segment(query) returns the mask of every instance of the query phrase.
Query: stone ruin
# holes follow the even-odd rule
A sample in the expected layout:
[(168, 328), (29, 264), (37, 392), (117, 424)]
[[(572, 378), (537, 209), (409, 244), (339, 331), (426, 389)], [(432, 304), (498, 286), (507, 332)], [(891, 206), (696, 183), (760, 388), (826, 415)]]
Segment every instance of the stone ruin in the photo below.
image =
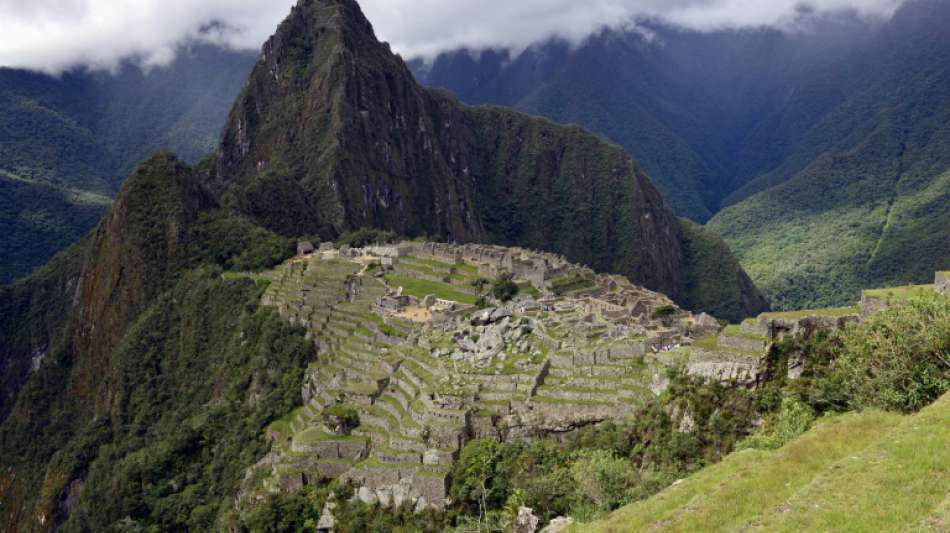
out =
[[(271, 282), (262, 300), (291, 322), (306, 328), (319, 354), (310, 366), (301, 392), (304, 405), (268, 429), (273, 451), (248, 473), (248, 480), (264, 479), (259, 490), (292, 492), (313, 481), (341, 478), (356, 484), (361, 501), (439, 509), (446, 504), (450, 467), (464, 444), (474, 438), (512, 439), (556, 436), (593, 424), (629, 417), (667, 387), (666, 368), (683, 365), (689, 373), (738, 385), (756, 386), (763, 377), (765, 357), (772, 343), (784, 335), (844, 326), (859, 317), (861, 312), (767, 313), (738, 325), (724, 326), (712, 316), (686, 312), (662, 295), (637, 286), (620, 276), (597, 275), (556, 255), (494, 246), (427, 243), (403, 243), (391, 246), (333, 250), (323, 245), (313, 254), (289, 262), (263, 276)], [(526, 289), (512, 301), (478, 309), (470, 304), (480, 295), (478, 278), (510, 272)], [(550, 288), (563, 276), (587, 280), (572, 290), (556, 295)], [(335, 411), (348, 409), (359, 421), (342, 431)], [(403, 312), (416, 307), (428, 311), (423, 320), (408, 320)], [(444, 294), (419, 293), (420, 287)], [(449, 293), (466, 302), (447, 299)]]

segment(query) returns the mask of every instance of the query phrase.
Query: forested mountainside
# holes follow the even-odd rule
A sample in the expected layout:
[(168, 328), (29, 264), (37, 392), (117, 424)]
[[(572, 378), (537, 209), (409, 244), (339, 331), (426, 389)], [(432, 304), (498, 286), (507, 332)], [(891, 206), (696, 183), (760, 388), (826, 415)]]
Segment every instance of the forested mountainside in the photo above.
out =
[(0, 225), (10, 229), (0, 235), (0, 247), (11, 260), (0, 266), (0, 283), (22, 277), (93, 228), (126, 175), (153, 151), (170, 148), (187, 161), (196, 162), (214, 150), (229, 108), (254, 62), (254, 54), (227, 51), (210, 46), (196, 45), (182, 50), (173, 64), (144, 72), (135, 64), (124, 64), (116, 73), (72, 71), (57, 77), (20, 70), (0, 69), (0, 186), (11, 192), (0, 210)]
[(420, 82), (452, 91), (467, 103), (507, 105), (561, 122), (580, 124), (624, 146), (651, 177), (678, 214), (703, 223), (720, 210), (727, 196), (783, 159), (791, 141), (832, 103), (825, 97), (807, 101), (815, 109), (796, 108), (797, 116), (762, 129), (762, 124), (779, 117), (801, 83), (825, 76), (824, 71), (840, 64), (864, 45), (876, 29), (854, 19), (808, 21), (809, 32), (798, 34), (766, 29), (707, 32), (694, 32), (650, 21), (634, 31), (603, 30), (576, 47), (561, 41), (539, 43), (516, 56), (505, 50), (459, 51), (443, 54), (430, 61), (414, 60), (409, 63)]
[[(776, 447), (808, 427), (817, 413), (873, 406), (913, 413), (950, 386), (943, 362), (950, 337), (947, 271), (932, 286), (866, 294), (865, 310), (894, 307), (838, 335), (834, 331), (858, 319), (859, 308), (767, 314), (724, 329), (716, 320), (680, 311), (665, 297), (577, 267), (544, 282), (546, 298), (536, 303), (539, 288), (503, 277), (482, 285), (467, 282), (483, 272), (470, 263), (402, 256), (387, 270), (377, 258), (346, 257), (346, 247), (292, 259), (294, 241), (276, 235), (223, 208), (203, 184), (210, 165), (191, 168), (162, 153), (133, 172), (98, 230), (22, 283), (0, 289), (5, 418), (0, 427), (0, 495), (3, 529), (26, 531), (78, 531), (115, 529), (293, 531), (327, 514), (324, 504), (334, 493), (342, 531), (387, 531), (400, 526), (436, 531), (475, 520), (510, 521), (510, 504), (531, 504), (545, 520), (561, 514), (592, 518), (632, 499), (642, 499), (725, 454), (752, 431), (757, 417), (769, 415), (764, 432), (750, 446)], [(435, 327), (380, 312), (386, 295), (424, 301), (430, 293), (458, 301), (468, 312)], [(391, 471), (432, 495), (434, 479), (455, 503), (450, 509), (396, 510), (362, 501), (382, 501)], [(488, 246), (431, 245), (417, 242), (410, 253), (485, 254), (499, 265), (524, 254)], [(617, 312), (616, 304), (597, 311), (617, 325), (586, 317), (582, 307), (600, 298), (642, 306), (626, 294), (647, 295), (640, 317)], [(381, 491), (352, 501), (353, 489), (333, 474), (358, 462), (366, 484)], [(472, 389), (480, 407), (460, 428), (451, 424)], [(332, 458), (330, 450), (361, 449), (372, 439), (374, 455)], [(576, 428), (568, 440), (522, 439), (536, 430), (559, 435)], [(336, 424), (357, 424), (354, 434), (327, 434)], [(341, 241), (370, 243), (382, 234), (363, 234)], [(529, 411), (513, 417), (508, 402), (527, 404)], [(502, 297), (523, 293), (527, 300), (504, 303)], [(916, 479), (933, 479), (927, 462)], [(427, 445), (425, 460), (413, 450)], [(458, 361), (451, 350), (466, 351)]]
[[(576, 128), (563, 127), (498, 108), (468, 109), (446, 94), (420, 89), (400, 60), (374, 38), (372, 29), (353, 0), (303, 0), (270, 40), (232, 114), (217, 155), (193, 167), (164, 152), (134, 170), (96, 229), (32, 276), (0, 290), (3, 381), (0, 482), (4, 529), (72, 531), (120, 527), (125, 517), (159, 527), (209, 529), (234, 505), (245, 471), (270, 448), (262, 430), (300, 402), (301, 381), (315, 349), (302, 328), (293, 327), (260, 303), (267, 284), (222, 273), (267, 268), (291, 256), (296, 235), (322, 233), (331, 236), (366, 225), (417, 235), (425, 233), (466, 241), (515, 242), (590, 260), (600, 269), (615, 267), (644, 283), (669, 291), (674, 298), (736, 318), (762, 310), (766, 305), (720, 240), (676, 218), (655, 189), (622, 150)], [(556, 199), (563, 208), (549, 213), (537, 198)]]
[[(806, 21), (803, 34), (760, 30), (692, 33), (648, 23), (649, 34), (602, 32), (575, 49), (560, 43), (539, 44), (516, 57), (498, 51), (447, 53), (429, 64), (413, 61), (414, 74), (427, 85), (447, 87), (469, 103), (500, 103), (563, 121), (579, 123), (623, 145), (642, 165), (679, 214), (704, 222), (726, 208), (713, 222), (767, 296), (778, 308), (838, 304), (852, 300), (861, 286), (922, 281), (947, 258), (947, 213), (942, 110), (945, 102), (950, 53), (947, 36), (950, 9), (945, 1), (925, 0), (906, 3), (888, 23), (877, 24), (848, 19)], [(750, 195), (775, 188), (753, 199)]]
[(736, 204), (723, 210), (708, 224), (724, 236), (761, 287), (778, 307), (834, 305), (853, 297), (863, 286), (879, 286), (926, 280), (930, 272), (950, 263), (950, 128), (950, 17), (950, 3), (909, 3), (881, 33), (862, 55), (852, 58), (847, 71), (804, 87), (806, 93), (819, 91), (830, 82), (843, 96), (805, 135), (783, 163), (733, 194)]
[[(24, 280), (0, 288), (0, 529), (7, 531), (310, 531), (333, 516), (337, 531), (464, 531), (482, 525), (506, 529), (528, 504), (545, 520), (567, 514), (586, 520), (647, 497), (741, 446), (776, 448), (809, 428), (819, 414), (874, 407), (912, 414), (950, 389), (946, 360), (950, 336), (949, 272), (939, 272), (930, 286), (866, 293), (862, 307), (768, 314), (730, 326), (698, 311), (706, 309), (737, 321), (766, 307), (719, 237), (676, 217), (646, 176), (622, 150), (583, 131), (495, 107), (467, 108), (445, 93), (419, 88), (402, 62), (377, 40), (354, 0), (301, 0), (267, 45), (230, 115), (217, 153), (192, 166), (164, 151), (136, 166), (95, 230)], [(913, 477), (930, 483), (947, 465), (927, 463)], [(936, 511), (932, 490), (916, 511)]]
[(362, 227), (384, 228), (408, 236), (427, 235), (437, 240), (515, 245), (556, 252), (602, 271), (618, 272), (650, 288), (666, 293), (684, 306), (728, 317), (760, 311), (766, 304), (718, 237), (677, 218), (637, 164), (616, 145), (609, 144), (577, 127), (566, 127), (496, 107), (467, 108), (447, 93), (420, 88), (400, 58), (376, 40), (370, 24), (354, 2), (301, 4), (264, 46), (263, 55), (232, 112), (210, 182), (227, 204), (278, 233), (334, 235)]

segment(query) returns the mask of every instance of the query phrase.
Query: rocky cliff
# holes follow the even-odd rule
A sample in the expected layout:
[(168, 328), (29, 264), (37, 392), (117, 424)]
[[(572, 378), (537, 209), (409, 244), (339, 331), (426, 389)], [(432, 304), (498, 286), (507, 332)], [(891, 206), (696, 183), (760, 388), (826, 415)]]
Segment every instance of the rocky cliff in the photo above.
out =
[[(715, 235), (690, 231), (673, 213), (647, 177), (622, 149), (576, 127), (565, 127), (500, 108), (464, 106), (451, 95), (419, 86), (401, 59), (376, 39), (371, 26), (354, 0), (302, 0), (265, 45), (248, 84), (231, 113), (209, 183), (229, 204), (275, 231), (291, 235), (314, 233), (332, 235), (359, 227), (383, 227), (409, 236), (426, 235), (448, 241), (514, 244), (558, 252), (603, 271), (618, 271), (649, 287), (668, 294), (685, 306), (733, 318), (765, 309), (766, 303)], [(697, 237), (705, 249), (719, 248), (725, 252), (706, 257), (699, 276), (686, 247)], [(696, 288), (705, 282), (731, 294), (727, 305), (708, 297)]]

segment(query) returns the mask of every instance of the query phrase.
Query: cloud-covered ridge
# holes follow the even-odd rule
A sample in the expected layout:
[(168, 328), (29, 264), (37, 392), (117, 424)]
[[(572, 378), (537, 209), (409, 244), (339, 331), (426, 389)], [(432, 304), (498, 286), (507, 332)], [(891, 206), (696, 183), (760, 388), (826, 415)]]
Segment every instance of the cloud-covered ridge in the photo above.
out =
[[(803, 12), (818, 15), (852, 12), (865, 17), (888, 18), (904, 0), (661, 0), (361, 0), (361, 5), (380, 36), (406, 57), (429, 56), (457, 48), (523, 48), (533, 43), (555, 37), (577, 42), (604, 27), (619, 27), (641, 18), (657, 18), (692, 29), (707, 30), (754, 26), (791, 27)], [(114, 68), (123, 58), (134, 57), (147, 66), (164, 64), (172, 60), (179, 45), (187, 40), (209, 41), (240, 49), (256, 50), (289, 11), (294, 0), (0, 0), (0, 66), (58, 72), (80, 64), (97, 69)]]

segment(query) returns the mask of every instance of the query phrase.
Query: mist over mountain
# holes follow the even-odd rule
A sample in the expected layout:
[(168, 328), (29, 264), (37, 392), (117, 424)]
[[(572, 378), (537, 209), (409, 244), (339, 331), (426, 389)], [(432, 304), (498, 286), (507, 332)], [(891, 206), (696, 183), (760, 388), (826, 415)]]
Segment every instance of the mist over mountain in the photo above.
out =
[[(771, 142), (760, 137), (761, 124), (782, 113), (799, 88), (845, 60), (878, 32), (878, 27), (853, 17), (815, 21), (808, 32), (792, 33), (765, 28), (700, 33), (658, 23), (642, 26), (650, 31), (602, 31), (575, 48), (565, 41), (542, 42), (513, 57), (507, 50), (461, 51), (441, 55), (431, 62), (416, 60), (410, 63), (416, 76), (425, 84), (447, 88), (468, 103), (509, 105), (562, 122), (582, 124), (622, 145), (638, 158), (679, 214), (703, 222), (720, 209), (726, 197), (784, 157), (789, 141)], [(810, 121), (807, 116), (771, 135), (793, 136)], [(819, 114), (831, 103), (819, 100), (813, 114)]]
[[(476, 3), (451, 3), (428, 0), (365, 0), (362, 6), (382, 39), (405, 57), (430, 56), (461, 47), (521, 50), (537, 42), (552, 38), (566, 39), (575, 44), (604, 28), (616, 29), (636, 25), (642, 20), (661, 19), (678, 26), (701, 31), (741, 28), (767, 27), (795, 31), (812, 19), (847, 15), (869, 20), (886, 20), (906, 0), (833, 0), (748, 2), (732, 0), (591, 0), (582, 4), (568, 0), (486, 0)], [(139, 0), (133, 3), (110, 0), (36, 0), (0, 3), (0, 19), (8, 22), (6, 37), (0, 44), (0, 66), (60, 73), (76, 67), (111, 70), (130, 58), (148, 67), (168, 64), (175, 58), (181, 44), (188, 41), (217, 45), (234, 50), (256, 50), (293, 5), (292, 0), (207, 0), (197, 3), (190, 0)]]
[[(918, 119), (939, 112), (946, 98), (943, 74), (949, 63), (945, 29), (950, 18), (946, 1), (918, 1), (903, 6), (887, 24), (872, 23), (853, 17), (822, 18), (801, 34), (766, 29), (699, 33), (656, 24), (649, 33), (604, 31), (577, 48), (562, 42), (541, 43), (514, 57), (508, 51), (460, 51), (412, 64), (416, 76), (426, 84), (448, 88), (467, 102), (509, 105), (562, 122), (576, 122), (624, 146), (642, 165), (679, 214), (703, 223), (730, 205), (741, 204), (715, 220), (712, 227), (722, 232), (768, 295), (782, 306), (837, 304), (852, 298), (862, 284), (920, 281), (947, 259), (946, 245), (915, 246), (891, 244), (892, 232), (920, 216), (899, 217), (886, 224), (883, 215), (833, 216), (835, 209), (887, 204), (896, 198), (942, 188), (937, 180), (948, 168), (922, 153), (943, 154), (941, 122)], [(918, 161), (928, 169), (916, 171), (913, 188), (869, 187), (862, 168), (821, 170), (820, 157), (849, 154), (854, 149), (871, 150), (866, 141), (887, 121), (898, 131), (919, 131), (913, 141), (919, 152), (871, 152), (881, 166), (900, 165), (909, 170)], [(947, 242), (946, 221), (938, 203), (926, 212), (925, 242)], [(768, 207), (757, 210), (744, 206), (763, 205), (763, 196), (743, 202), (752, 195), (780, 185), (808, 167), (811, 185), (787, 186), (772, 194)], [(831, 195), (814, 190), (842, 180), (867, 195)], [(906, 259), (872, 264), (872, 256), (888, 248)], [(842, 232), (840, 226), (859, 218), (862, 229)], [(780, 231), (773, 222), (787, 220)], [(846, 244), (832, 235), (844, 235)]]
[(0, 209), (0, 227), (9, 228), (0, 235), (0, 252), (8, 259), (0, 269), (0, 281), (5, 282), (25, 275), (90, 230), (108, 205), (124, 178), (139, 162), (158, 149), (172, 149), (187, 161), (196, 162), (214, 150), (232, 99), (236, 96), (256, 57), (252, 54), (228, 51), (212, 46), (194, 46), (181, 50), (174, 64), (144, 71), (135, 63), (127, 63), (115, 73), (75, 70), (56, 77), (22, 70), (0, 69), (0, 185), (10, 192)]

